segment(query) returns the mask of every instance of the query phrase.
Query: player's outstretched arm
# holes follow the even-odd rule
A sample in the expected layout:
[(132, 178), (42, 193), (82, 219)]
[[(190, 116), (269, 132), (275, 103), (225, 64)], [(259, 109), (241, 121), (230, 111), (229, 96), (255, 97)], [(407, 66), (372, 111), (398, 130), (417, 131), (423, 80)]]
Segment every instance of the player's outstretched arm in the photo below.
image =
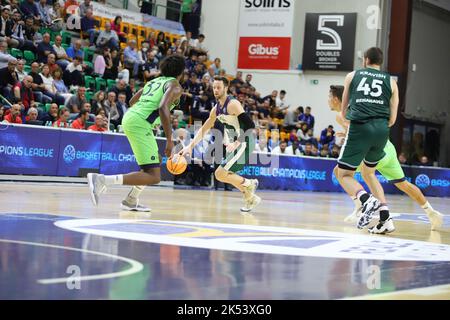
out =
[(207, 120), (203, 125), (190, 144), (183, 149), (180, 153), (180, 154), (184, 156), (193, 154), (192, 153), (192, 149), (198, 144), (214, 125), (216, 120), (216, 107), (215, 107), (211, 110), (209, 118)]
[(389, 127), (391, 127), (395, 124), (397, 117), (399, 101), (399, 94), (397, 82), (391, 78), (392, 95), (390, 103), (390, 114)]
[(178, 100), (181, 96), (182, 90), (178, 83), (173, 81), (168, 84), (166, 92), (163, 97), (160, 103), (159, 109), (159, 113), (161, 121), (167, 141), (166, 142), (165, 155), (170, 158), (172, 150), (174, 146), (172, 139), (172, 134), (170, 112), (170, 106)]
[(142, 94), (143, 90), (143, 88), (142, 88), (130, 99), (129, 104), (130, 108), (133, 107), (133, 106), (140, 98)]
[(349, 104), (350, 94), (350, 86), (354, 76), (354, 72), (350, 73), (346, 76), (344, 84), (344, 90), (342, 100), (342, 110), (341, 115), (343, 119), (346, 119), (346, 115)]

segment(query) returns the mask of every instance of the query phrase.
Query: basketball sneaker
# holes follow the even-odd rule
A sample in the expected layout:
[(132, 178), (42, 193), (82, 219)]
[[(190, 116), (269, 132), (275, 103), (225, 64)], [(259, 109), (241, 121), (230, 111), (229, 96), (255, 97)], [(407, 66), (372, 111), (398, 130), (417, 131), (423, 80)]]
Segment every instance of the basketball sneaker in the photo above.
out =
[(88, 183), (90, 191), (91, 199), (94, 205), (97, 206), (100, 195), (106, 192), (107, 188), (106, 189), (105, 179), (104, 175), (93, 173), (88, 173), (87, 175)]
[(261, 201), (261, 198), (255, 195), (256, 189), (257, 189), (259, 185), (259, 181), (255, 179), (251, 180), (250, 181), (250, 185), (247, 187), (245, 187), (244, 194), (244, 204), (245, 204), (243, 208), (241, 208), (241, 212), (245, 212), (243, 213), (249, 212), (255, 208)]
[(372, 195), (370, 195), (369, 199), (363, 204), (361, 214), (357, 223), (358, 230), (359, 229), (361, 229), (368, 225), (369, 225), (373, 218), (374, 213), (380, 208), (381, 204), (379, 200), (377, 199)]
[(351, 223), (355, 223), (359, 218), (361, 214), (362, 210), (362, 206), (359, 207), (354, 209), (354, 211), (344, 219), (344, 222)]
[(373, 234), (384, 234), (391, 233), (395, 231), (395, 226), (393, 221), (392, 218), (389, 218), (389, 219), (383, 222), (380, 221), (377, 225), (371, 228), (369, 228), (369, 232)]
[(126, 211), (141, 212), (150, 212), (151, 210), (150, 208), (143, 206), (139, 204), (139, 201), (136, 201), (136, 203), (132, 203), (127, 200), (123, 200), (121, 203), (121, 208)]
[(434, 231), (442, 227), (443, 223), (443, 214), (442, 214), (434, 209), (431, 213), (427, 214), (431, 224), (431, 230)]

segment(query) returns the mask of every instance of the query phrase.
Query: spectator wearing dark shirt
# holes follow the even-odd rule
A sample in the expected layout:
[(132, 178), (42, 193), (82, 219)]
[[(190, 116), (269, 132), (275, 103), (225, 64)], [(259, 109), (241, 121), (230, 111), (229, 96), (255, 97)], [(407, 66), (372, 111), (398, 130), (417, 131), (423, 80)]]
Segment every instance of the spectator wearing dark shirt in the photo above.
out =
[(46, 64), (47, 62), (47, 56), (51, 53), (53, 53), (56, 57), (56, 53), (53, 47), (50, 43), (50, 34), (46, 32), (43, 36), (43, 41), (38, 44), (37, 49), (37, 60), (38, 62)]
[(332, 125), (331, 125), (327, 127), (329, 128), (324, 129), (321, 133), (320, 142), (323, 145), (330, 145), (334, 143), (335, 139), (335, 131), (332, 129), (334, 129)]
[(300, 115), (299, 117), (299, 121), (302, 122), (306, 123), (310, 129), (314, 129), (315, 121), (314, 117), (311, 113), (311, 107), (306, 107), (305, 112), (305, 113)]
[(147, 60), (143, 66), (142, 67), (142, 71), (144, 79), (144, 81), (148, 81), (151, 80), (159, 75), (158, 66), (158, 62), (154, 51), (148, 51), (147, 54)]
[(46, 126), (50, 126), (56, 121), (58, 117), (58, 113), (59, 107), (56, 103), (52, 103), (48, 112), (45, 114), (43, 116), (40, 120), (43, 121), (44, 125)]
[(13, 100), (13, 96), (12, 89), (16, 83), (17, 83), (19, 78), (17, 73), (16, 70), (17, 63), (17, 59), (14, 58), (9, 60), (8, 65), (7, 67), (0, 69), (0, 91), (4, 97), (5, 96), (9, 101), (9, 99)]
[(72, 96), (69, 101), (68, 100), (67, 106), (70, 111), (70, 113), (79, 113), (86, 101), (87, 103), (85, 93), (86, 95), (86, 88), (82, 87), (79, 87), (78, 90), (77, 94)]
[(239, 88), (244, 84), (243, 78), (242, 80), (243, 75), (242, 71), (238, 71), (236, 75), (235, 79), (233, 79), (230, 83), (230, 85), (235, 86), (238, 88)]
[(38, 8), (34, 0), (26, 0), (21, 3), (20, 8), (21, 12), (26, 16), (33, 16), (35, 20), (40, 20), (40, 16)]
[(90, 46), (94, 46), (95, 44), (95, 38), (98, 34), (98, 32), (95, 28), (97, 22), (93, 17), (93, 13), (91, 9), (87, 9), (86, 11), (86, 15), (82, 18), (81, 19), (81, 30), (83, 33), (88, 35), (89, 37)]
[(129, 102), (132, 97), (132, 92), (130, 88), (125, 81), (126, 80), (119, 80), (117, 83), (109, 92), (113, 92), (116, 94), (116, 98), (120, 97), (119, 96), (119, 94), (124, 93), (126, 97), (126, 104), (129, 104)]
[(12, 47), (17, 48), (19, 45), (19, 41), (13, 38), (12, 37), (13, 32), (12, 31), (14, 24), (14, 23), (10, 18), (10, 9), (7, 7), (3, 7), (1, 11), (0, 24), (0, 41), (6, 41), (10, 47)]
[(35, 100), (39, 102), (44, 104), (49, 103), (51, 103), (54, 97), (55, 96), (51, 93), (47, 92), (44, 85), (43, 80), (39, 73), (40, 71), (38, 62), (33, 62), (31, 65), (31, 71), (29, 74), (33, 79), (32, 87), (34, 96), (35, 96)]
[(34, 95), (32, 91), (32, 87), (33, 79), (31, 76), (26, 76), (23, 80), (22, 82), (19, 82), (15, 84), (14, 91), (15, 98), (16, 103), (20, 105), (24, 116), (27, 113), (29, 108), (35, 105), (35, 100)]

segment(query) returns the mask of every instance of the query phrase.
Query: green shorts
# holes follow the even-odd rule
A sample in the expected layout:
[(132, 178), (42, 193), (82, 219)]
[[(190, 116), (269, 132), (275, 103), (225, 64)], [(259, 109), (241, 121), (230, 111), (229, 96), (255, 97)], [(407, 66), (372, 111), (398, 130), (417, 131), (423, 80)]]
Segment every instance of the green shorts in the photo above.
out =
[(160, 166), (160, 160), (157, 143), (153, 133), (153, 129), (150, 123), (145, 120), (141, 117), (130, 110), (125, 115), (123, 118), (122, 125), (124, 132), (127, 137), (138, 164), (143, 169), (153, 168)]
[(363, 161), (368, 167), (376, 167), (380, 161), (384, 158), (385, 154), (384, 149), (387, 143), (389, 135), (388, 119), (371, 119), (363, 123), (361, 122), (351, 121), (347, 137), (338, 160), (339, 168), (354, 171), (358, 168)]
[(249, 164), (250, 155), (252, 154), (255, 148), (255, 141), (254, 137), (246, 137), (245, 142), (240, 145), (235, 151), (231, 153), (227, 153), (222, 161), (221, 166), (227, 171), (231, 172), (236, 173), (242, 170), (245, 165)]

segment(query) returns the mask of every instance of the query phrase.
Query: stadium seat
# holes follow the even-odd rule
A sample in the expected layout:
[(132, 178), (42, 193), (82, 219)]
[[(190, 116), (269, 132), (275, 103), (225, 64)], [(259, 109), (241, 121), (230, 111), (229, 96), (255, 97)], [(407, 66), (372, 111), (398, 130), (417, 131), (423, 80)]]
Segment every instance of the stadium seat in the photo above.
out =
[(64, 31), (62, 31), (61, 33), (62, 39), (62, 43), (64, 44), (68, 44), (66, 45), (70, 46), (72, 42), (72, 34), (68, 32)]
[(96, 86), (95, 89), (97, 91), (104, 90), (102, 91), (106, 90), (107, 86), (107, 83), (105, 79), (101, 78), (96, 78), (95, 81)]
[(130, 24), (128, 23), (122, 22), (121, 25), (121, 32), (128, 33), (129, 33), (130, 28)]
[(14, 48), (12, 48), (11, 51), (11, 55), (16, 58), (23, 58), (23, 52), (21, 50)]
[(36, 60), (36, 58), (33, 52), (28, 50), (25, 50), (24, 53), (24, 57), (26, 61), (27, 64), (32, 65), (30, 64)]
[(83, 49), (84, 53), (84, 61), (88, 61), (91, 62), (93, 61), (94, 53), (95, 55), (95, 50), (94, 50), (86, 47)]
[(24, 67), (24, 72), (28, 74), (29, 73), (31, 72), (31, 65), (26, 64)]
[(101, 20), (101, 29), (105, 29), (105, 26), (107, 22), (111, 22), (109, 18), (100, 17), (102, 18), (100, 18)]
[(138, 37), (143, 37), (145, 38), (147, 33), (146, 29), (147, 29), (146, 27), (142, 26), (138, 26)]
[(103, 25), (102, 27), (102, 18), (100, 17), (94, 16), (94, 18), (96, 21), (96, 29), (100, 29), (104, 27)]
[(120, 45), (121, 50), (123, 50), (129, 45), (127, 43), (123, 42), (121, 42)]
[(93, 125), (95, 124), (95, 122), (87, 121), (86, 122), (86, 128), (88, 128)]
[(89, 76), (85, 75), (84, 78), (85, 83), (85, 87), (91, 89), (91, 90), (95, 90), (96, 84), (96, 83), (95, 79), (91, 76)]
[(138, 49), (141, 49), (142, 45), (142, 43), (145, 39), (144, 37), (140, 36), (138, 36), (137, 41), (137, 45)]
[(131, 24), (130, 25), (130, 29), (129, 33), (134, 35), (136, 38), (139, 34), (139, 27), (137, 25)]
[(116, 80), (108, 79), (107, 82), (107, 86), (108, 90), (112, 89), (116, 84)]
[(61, 45), (66, 51), (70, 46), (70, 45), (63, 43)]
[(92, 91), (86, 91), (85, 95), (86, 101), (90, 103), (94, 94)]
[(94, 64), (92, 62), (88, 61), (84, 61), (84, 64), (89, 67), (93, 69), (94, 68)]
[(44, 112), (49, 112), (51, 105), (51, 103), (46, 103), (48, 104), (45, 104), (44, 110), (46, 111)]

